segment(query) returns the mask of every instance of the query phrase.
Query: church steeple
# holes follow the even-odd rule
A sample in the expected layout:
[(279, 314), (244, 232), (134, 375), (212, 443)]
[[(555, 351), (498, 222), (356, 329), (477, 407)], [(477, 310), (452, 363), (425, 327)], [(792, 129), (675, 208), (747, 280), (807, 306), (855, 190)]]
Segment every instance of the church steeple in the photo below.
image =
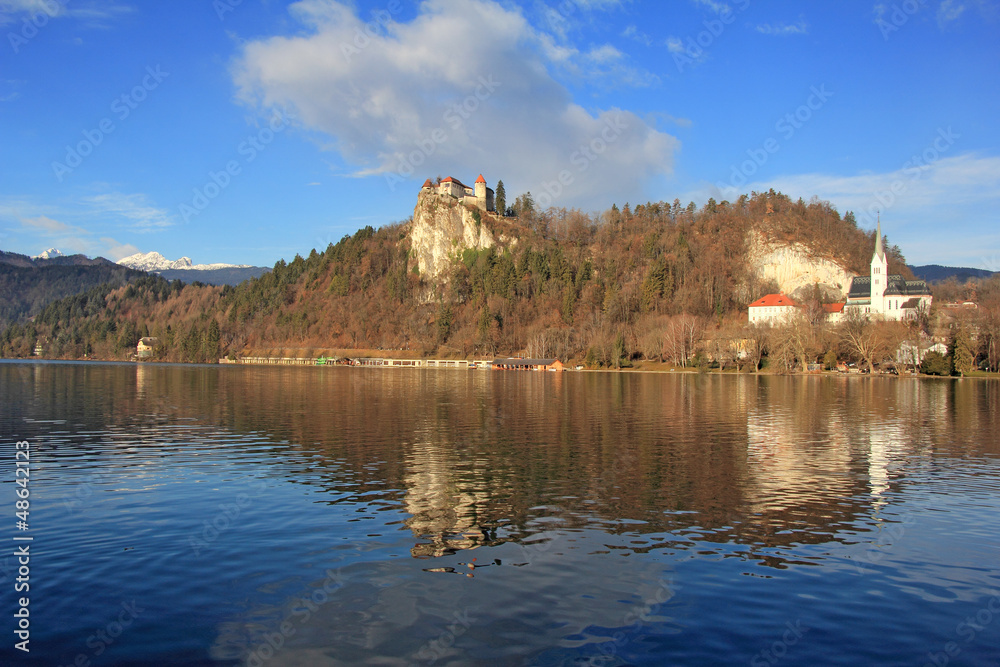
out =
[(876, 235), (875, 255), (879, 260), (881, 262), (885, 262), (885, 255), (883, 245), (880, 221), (880, 215), (879, 213)]
[(876, 238), (875, 251), (871, 261), (870, 286), (870, 313), (886, 314), (886, 300), (884, 295), (888, 284), (888, 264), (883, 245), (880, 218), (879, 214), (876, 232)]

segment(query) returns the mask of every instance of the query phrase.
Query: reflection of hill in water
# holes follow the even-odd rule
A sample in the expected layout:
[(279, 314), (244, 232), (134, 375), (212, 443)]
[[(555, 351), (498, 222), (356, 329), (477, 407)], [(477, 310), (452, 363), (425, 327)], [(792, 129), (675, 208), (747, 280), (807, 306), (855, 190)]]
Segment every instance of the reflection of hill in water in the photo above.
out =
[(269, 439), (274, 476), (324, 489), (332, 502), (381, 502), (405, 512), (415, 539), (413, 556), (434, 556), (480, 545), (525, 540), (545, 530), (601, 526), (608, 533), (665, 534), (697, 528), (704, 541), (747, 545), (751, 552), (784, 545), (839, 540), (890, 503), (896, 488), (906, 482), (905, 472), (930, 452), (998, 455), (1000, 382), (889, 379), (518, 373), (321, 368), (211, 368), (146, 365), (77, 365), (44, 383), (54, 366), (41, 364), (8, 371), (39, 380), (35, 393), (20, 398), (42, 402), (50, 414), (62, 414), (67, 403), (86, 395), (95, 432), (110, 425), (130, 447), (139, 441), (151, 447), (168, 441), (177, 423), (196, 424), (219, 437), (218, 429)]

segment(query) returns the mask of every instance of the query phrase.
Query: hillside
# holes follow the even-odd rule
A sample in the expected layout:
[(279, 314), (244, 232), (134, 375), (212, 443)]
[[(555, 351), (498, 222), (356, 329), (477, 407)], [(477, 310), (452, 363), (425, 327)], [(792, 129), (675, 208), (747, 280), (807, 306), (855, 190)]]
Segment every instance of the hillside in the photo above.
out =
[(120, 266), (102, 258), (90, 259), (82, 255), (56, 256), (49, 258), (31, 258), (25, 255), (0, 251), (0, 328), (22, 321), (37, 314), (47, 304), (70, 295), (85, 291), (102, 284), (122, 285), (146, 274)]
[[(515, 218), (501, 217), (447, 199), (419, 200), (412, 220), (376, 229), (367, 227), (329, 247), (277, 263), (271, 272), (234, 287), (187, 286), (177, 290), (160, 278), (96, 293), (85, 305), (71, 299), (50, 306), (36, 318), (37, 330), (4, 332), (2, 342), (5, 357), (29, 348), (29, 333), (52, 342), (49, 355), (77, 356), (82, 348), (114, 359), (130, 346), (122, 344), (143, 331), (163, 338), (168, 359), (213, 360), (220, 354), (240, 355), (286, 349), (384, 349), (419, 354), (478, 356), (520, 352), (610, 362), (638, 351), (644, 339), (662, 329), (671, 317), (687, 313), (715, 326), (744, 317), (746, 305), (779, 285), (750, 260), (753, 241), (798, 247), (801, 257), (811, 257), (847, 272), (867, 273), (875, 236), (857, 229), (851, 214), (843, 216), (824, 202), (794, 201), (772, 190), (702, 207), (663, 202), (613, 208), (594, 217), (567, 209), (536, 210), (529, 195), (517, 198)], [(909, 274), (898, 248), (888, 245), (891, 271)]]

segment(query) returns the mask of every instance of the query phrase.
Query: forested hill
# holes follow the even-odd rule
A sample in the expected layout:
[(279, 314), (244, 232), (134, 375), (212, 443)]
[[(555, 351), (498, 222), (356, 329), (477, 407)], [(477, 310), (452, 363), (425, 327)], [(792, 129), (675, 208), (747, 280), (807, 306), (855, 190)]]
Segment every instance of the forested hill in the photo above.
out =
[[(363, 229), (333, 245), (276, 264), (272, 272), (234, 287), (172, 286), (161, 278), (145, 278), (129, 286), (107, 287), (49, 305), (36, 319), (33, 328), (15, 327), (0, 335), (3, 356), (23, 355), (40, 339), (48, 356), (120, 358), (143, 332), (161, 338), (166, 360), (213, 360), (219, 357), (281, 350), (382, 349), (441, 355), (490, 355), (519, 352), (606, 361), (612, 356), (636, 354), (643, 341), (681, 313), (696, 316), (711, 327), (745, 318), (746, 305), (775, 288), (761, 282), (746, 257), (750, 230), (758, 230), (772, 240), (799, 243), (855, 272), (867, 274), (875, 236), (858, 229), (851, 214), (842, 216), (825, 202), (794, 201), (774, 191), (744, 196), (735, 202), (710, 202), (702, 208), (666, 202), (617, 206), (596, 216), (566, 209), (535, 210), (529, 194), (517, 198), (514, 218), (475, 211), (471, 216), (499, 241), (492, 247), (468, 248), (453, 237), (454, 257), (446, 274), (433, 281), (421, 275), (410, 241), (410, 222)], [(888, 245), (891, 271), (909, 274), (898, 248)], [(456, 202), (438, 202), (435, 206), (462, 207)]]
[(43, 305), (103, 284), (121, 285), (146, 274), (120, 266), (102, 258), (90, 259), (82, 255), (77, 255), (44, 259), (33, 259), (24, 255), (0, 251), (0, 330), (15, 322), (21, 322), (41, 311)]

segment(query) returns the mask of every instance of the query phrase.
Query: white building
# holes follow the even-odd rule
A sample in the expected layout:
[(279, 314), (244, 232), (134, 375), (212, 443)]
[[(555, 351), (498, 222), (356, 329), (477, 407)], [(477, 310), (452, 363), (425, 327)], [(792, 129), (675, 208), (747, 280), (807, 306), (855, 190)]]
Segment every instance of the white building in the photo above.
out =
[(889, 274), (887, 258), (883, 246), (880, 221), (877, 228), (875, 251), (871, 263), (870, 276), (854, 276), (849, 290), (846, 303), (845, 312), (859, 312), (866, 315), (876, 315), (892, 320), (915, 318), (919, 312), (928, 310), (933, 299), (925, 280), (905, 280), (901, 274)]
[(783, 294), (769, 294), (754, 302), (748, 307), (748, 315), (750, 324), (783, 324), (789, 322), (797, 311), (801, 307), (789, 297)]

